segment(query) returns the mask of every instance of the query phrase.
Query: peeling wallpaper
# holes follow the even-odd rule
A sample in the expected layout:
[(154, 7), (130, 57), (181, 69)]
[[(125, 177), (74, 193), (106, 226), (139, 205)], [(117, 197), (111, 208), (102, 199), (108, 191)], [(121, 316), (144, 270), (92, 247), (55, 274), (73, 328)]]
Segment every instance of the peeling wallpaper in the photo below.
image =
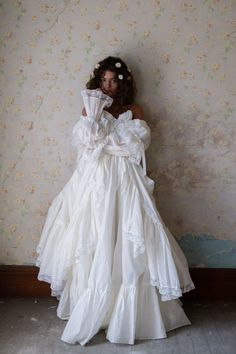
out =
[(123, 0), (79, 0), (38, 1), (34, 0), (0, 0), (1, 33), (0, 48), (1, 136), (1, 243), (0, 264), (13, 264), (32, 265), (36, 257), (35, 251), (50, 204), (71, 176), (75, 168), (76, 153), (71, 144), (72, 129), (81, 113), (82, 103), (80, 92), (84, 87), (95, 64), (108, 55), (119, 55), (126, 61), (136, 78), (138, 89), (137, 103), (143, 105), (146, 119), (152, 130), (152, 143), (146, 153), (148, 174), (155, 182), (155, 196), (157, 207), (164, 221), (186, 254), (191, 267), (236, 267), (235, 247), (236, 211), (236, 138), (236, 126), (235, 122), (236, 98), (235, 44), (236, 40), (236, 2), (224, 0), (185, 1)]

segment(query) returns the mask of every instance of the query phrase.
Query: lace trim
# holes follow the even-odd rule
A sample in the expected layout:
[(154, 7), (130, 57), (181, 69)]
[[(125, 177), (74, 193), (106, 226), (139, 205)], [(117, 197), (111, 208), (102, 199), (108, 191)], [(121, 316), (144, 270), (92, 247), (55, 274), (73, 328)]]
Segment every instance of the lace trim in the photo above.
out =
[[(153, 280), (152, 278), (151, 283), (151, 285), (156, 286), (159, 290), (161, 297), (162, 301), (166, 301), (176, 299), (182, 296), (182, 292), (183, 293), (187, 292), (194, 289), (196, 288), (192, 282), (188, 284), (180, 286), (179, 288), (171, 288), (163, 286), (162, 287), (157, 279)], [(126, 232), (128, 236), (126, 237), (135, 244), (134, 251), (134, 257), (136, 257), (145, 252), (145, 245), (143, 237), (140, 235), (133, 234), (132, 232)], [(150, 208), (148, 204), (145, 202), (143, 198), (140, 198), (140, 200), (144, 209), (146, 213), (157, 226), (158, 226), (160, 233), (165, 233), (165, 230), (163, 224), (159, 220), (157, 215), (154, 210)]]
[(181, 297), (183, 293), (188, 292), (195, 289), (195, 287), (193, 283), (188, 283), (190, 284), (183, 285), (178, 288), (172, 288), (164, 286), (161, 286), (158, 280), (156, 279), (151, 279), (151, 285), (157, 287), (161, 296), (162, 301), (167, 301), (175, 299)]
[[(193, 290), (195, 287), (193, 283), (188, 284), (183, 286), (180, 286), (180, 288), (172, 288), (164, 286), (160, 286), (159, 280), (155, 279), (151, 279), (150, 284), (141, 284), (141, 286), (148, 286), (148, 285), (157, 287), (161, 296), (161, 300), (163, 301), (167, 301), (176, 299), (182, 296), (183, 293)], [(51, 276), (41, 274), (43, 275), (38, 275), (38, 280), (46, 282), (52, 285), (50, 286), (51, 290), (51, 296), (54, 296), (58, 298), (56, 299), (60, 299), (61, 294), (65, 286), (66, 282), (66, 280), (57, 281)], [(93, 287), (87, 287), (92, 291), (97, 291), (102, 295), (105, 293), (110, 293), (111, 289), (110, 285), (105, 288)], [(121, 284), (126, 288), (136, 288), (136, 286), (134, 285), (127, 285)]]
[(130, 231), (124, 231), (125, 235), (126, 233), (126, 238), (130, 241), (134, 243), (134, 254), (133, 254), (135, 258), (144, 253), (146, 248), (145, 249), (144, 238), (140, 235), (138, 235)]
[[(66, 281), (57, 282), (54, 280), (53, 280), (51, 276), (45, 275), (39, 275), (38, 278), (38, 280), (46, 282), (52, 285), (50, 286), (51, 290), (51, 296), (57, 297), (58, 300), (60, 300), (61, 295), (64, 288), (66, 284)], [(106, 294), (110, 294), (111, 292), (111, 287), (112, 286), (108, 285), (104, 288), (95, 286), (93, 287), (87, 287), (87, 290), (89, 290), (92, 292), (96, 292), (103, 297), (105, 293)]]
[(86, 99), (86, 98), (90, 97), (94, 97), (101, 100), (106, 102), (106, 107), (110, 107), (112, 105), (113, 99), (109, 96), (105, 94), (99, 89), (100, 90), (94, 90), (86, 89), (81, 91), (81, 96)]
[(64, 288), (66, 281), (60, 281), (60, 282), (53, 280), (53, 277), (46, 275), (38, 275), (38, 280), (46, 282), (52, 285), (50, 286), (51, 290), (51, 296), (56, 296), (54, 297), (60, 298), (62, 292)]
[(75, 262), (78, 263), (81, 261), (81, 256), (89, 255), (90, 254), (94, 252), (96, 248), (96, 244), (93, 242), (87, 244), (82, 247), (78, 247), (76, 250), (75, 255)]

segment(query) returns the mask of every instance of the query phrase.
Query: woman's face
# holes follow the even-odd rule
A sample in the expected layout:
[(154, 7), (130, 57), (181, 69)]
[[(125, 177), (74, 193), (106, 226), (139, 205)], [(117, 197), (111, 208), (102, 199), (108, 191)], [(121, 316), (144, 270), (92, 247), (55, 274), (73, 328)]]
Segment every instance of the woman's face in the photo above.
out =
[(100, 87), (103, 92), (109, 96), (113, 98), (117, 95), (118, 89), (118, 81), (114, 72), (108, 70), (106, 71), (105, 71), (100, 80)]

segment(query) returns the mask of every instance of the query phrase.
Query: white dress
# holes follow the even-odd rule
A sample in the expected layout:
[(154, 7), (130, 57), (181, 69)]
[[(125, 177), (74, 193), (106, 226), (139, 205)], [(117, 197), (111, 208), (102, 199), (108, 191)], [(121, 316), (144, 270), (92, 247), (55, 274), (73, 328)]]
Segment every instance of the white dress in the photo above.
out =
[(130, 110), (121, 114), (117, 119), (104, 109), (112, 104), (112, 99), (100, 90), (82, 90), (82, 96), (88, 117), (81, 115), (73, 129), (72, 143), (78, 150), (76, 169), (70, 179), (51, 204), (37, 249), (38, 257), (35, 264), (39, 267), (38, 279), (51, 284), (51, 294), (59, 300), (57, 314), (61, 319), (68, 320), (61, 338), (64, 342), (86, 344), (100, 329), (105, 329), (107, 339), (114, 343), (134, 344), (136, 339), (156, 339), (168, 337), (166, 332), (178, 327), (191, 324), (183, 310), (179, 296), (195, 287), (190, 276), (186, 259), (178, 244), (164, 223), (156, 208), (153, 195), (154, 181), (146, 175), (145, 152), (150, 143), (150, 128), (144, 120), (134, 119)]

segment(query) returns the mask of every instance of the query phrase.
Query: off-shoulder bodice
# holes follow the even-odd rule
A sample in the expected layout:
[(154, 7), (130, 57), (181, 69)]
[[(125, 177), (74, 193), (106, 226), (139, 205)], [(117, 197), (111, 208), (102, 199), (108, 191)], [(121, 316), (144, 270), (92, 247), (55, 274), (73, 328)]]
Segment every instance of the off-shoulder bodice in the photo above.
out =
[(76, 147), (78, 151), (78, 157), (82, 156), (86, 158), (98, 158), (106, 153), (108, 154), (122, 156), (137, 164), (138, 165), (142, 159), (143, 171), (146, 176), (146, 171), (145, 150), (149, 147), (151, 139), (150, 129), (145, 120), (137, 119), (132, 119), (132, 111), (129, 110), (121, 114), (116, 118), (110, 113), (105, 110), (105, 108), (111, 106), (113, 99), (99, 90), (90, 90), (86, 89), (81, 91), (87, 115), (87, 116), (81, 115), (78, 121), (73, 128), (72, 137), (72, 145)]

